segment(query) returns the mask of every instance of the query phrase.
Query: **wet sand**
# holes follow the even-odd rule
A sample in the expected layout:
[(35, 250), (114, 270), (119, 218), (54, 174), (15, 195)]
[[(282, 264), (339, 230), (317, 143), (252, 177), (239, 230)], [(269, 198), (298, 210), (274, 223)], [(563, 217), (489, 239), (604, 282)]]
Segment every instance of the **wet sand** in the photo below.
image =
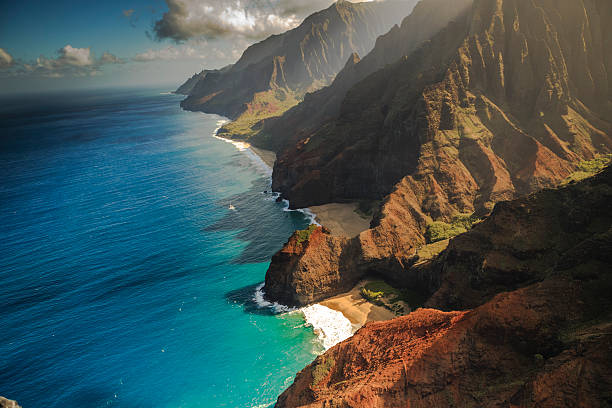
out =
[(275, 152), (259, 148), (253, 147), (255, 146), (250, 146), (250, 149), (258, 156), (272, 169), (276, 160), (276, 156)]

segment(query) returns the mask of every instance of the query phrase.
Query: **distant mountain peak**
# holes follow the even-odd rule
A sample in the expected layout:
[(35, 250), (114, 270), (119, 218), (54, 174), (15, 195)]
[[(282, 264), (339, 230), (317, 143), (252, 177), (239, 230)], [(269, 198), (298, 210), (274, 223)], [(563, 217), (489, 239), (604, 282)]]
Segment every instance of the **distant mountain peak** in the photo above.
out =
[[(353, 3), (346, 1), (340, 1), (323, 10), (309, 16), (298, 27), (280, 35), (275, 35), (249, 47), (235, 64), (222, 71), (206, 71), (206, 75), (191, 79), (179, 89), (182, 93), (189, 90), (188, 97), (182, 104), (183, 108), (219, 114), (237, 119), (247, 111), (255, 113), (248, 120), (264, 119), (271, 111), (278, 115), (297, 103), (306, 92), (311, 92), (329, 83), (345, 65), (349, 56), (369, 53), (378, 37), (409, 13), (416, 0), (398, 1)], [(268, 107), (273, 104), (272, 109), (257, 109), (264, 98)], [(282, 93), (270, 92), (276, 89), (283, 89)]]

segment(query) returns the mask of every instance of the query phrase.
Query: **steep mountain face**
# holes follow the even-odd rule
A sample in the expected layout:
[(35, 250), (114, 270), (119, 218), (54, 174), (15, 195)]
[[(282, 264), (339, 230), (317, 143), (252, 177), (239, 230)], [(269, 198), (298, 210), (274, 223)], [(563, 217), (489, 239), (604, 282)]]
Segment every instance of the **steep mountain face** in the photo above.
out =
[[(339, 292), (335, 287), (342, 288), (354, 283), (366, 273), (374, 273), (394, 279), (403, 274), (411, 264), (417, 248), (425, 243), (424, 230), (432, 220), (449, 221), (456, 214), (474, 213), (481, 215), (489, 213), (495, 202), (556, 185), (576, 168), (578, 162), (612, 150), (612, 96), (608, 72), (612, 72), (607, 46), (612, 36), (612, 3), (604, 0), (476, 0), (470, 10), (450, 24), (409, 56), (372, 74), (352, 88), (343, 101), (338, 117), (303, 138), (279, 158), (274, 169), (273, 188), (289, 198), (293, 208), (348, 200), (384, 198), (380, 213), (372, 223), (372, 228), (347, 243), (329, 235), (317, 242), (323, 252), (338, 245), (342, 249), (329, 260), (329, 265), (314, 269), (310, 257), (317, 252), (313, 247), (292, 262), (298, 269), (282, 264), (271, 264), (266, 291), (272, 299), (278, 292), (300, 304), (302, 298), (316, 301)], [(281, 283), (302, 280), (304, 275), (319, 275), (322, 282), (331, 280), (330, 286), (299, 290)], [(356, 247), (360, 258), (350, 260), (357, 270), (347, 275), (341, 259), (344, 248)]]
[(474, 309), (449, 312), (432, 309), (420, 309), (408, 315), (391, 321), (368, 324), (349, 339), (331, 349), (298, 374), (293, 385), (279, 397), (276, 407), (432, 407), (451, 406), (474, 407), (602, 407), (612, 404), (612, 374), (609, 369), (612, 358), (612, 220), (609, 203), (612, 198), (612, 169), (608, 168), (593, 178), (558, 190), (548, 190), (514, 201), (497, 204), (492, 216), (468, 232), (452, 240), (449, 248), (428, 265), (412, 272), (426, 285), (437, 287), (425, 306), (445, 310), (466, 306)]
[[(526, 2), (477, 0), (470, 13), (452, 24), (409, 57), (375, 73), (352, 88), (342, 103), (340, 116), (308, 136), (284, 155), (275, 171), (275, 188), (289, 198), (295, 207), (346, 199), (370, 198), (381, 199), (407, 174), (430, 172), (434, 168), (422, 169), (429, 159), (435, 167), (445, 158), (469, 179), (484, 195), (478, 204), (486, 204), (491, 193), (524, 192), (551, 185), (568, 174), (576, 160), (592, 158), (597, 152), (608, 152), (612, 146), (609, 120), (612, 107), (608, 74), (610, 68), (604, 41), (610, 38), (610, 3), (606, 1), (557, 1), (531, 0)], [(474, 199), (466, 196), (464, 206), (472, 207)], [(457, 152), (439, 152), (445, 145)], [(489, 165), (496, 169), (492, 172), (479, 168)], [(495, 180), (506, 181), (502, 187)]]
[(216, 71), (204, 70), (199, 73), (195, 74), (190, 78), (175, 91), (176, 94), (185, 95), (189, 95), (200, 80), (203, 80), (209, 72), (211, 73)]
[(409, 13), (414, 4), (413, 0), (397, 0), (392, 1), (365, 3), (354, 3), (339, 1), (326, 10), (311, 15), (297, 28), (281, 35), (273, 36), (248, 48), (236, 64), (220, 71), (211, 71), (197, 82), (182, 105), (186, 109), (220, 114), (237, 119), (261, 93), (271, 92), (272, 101), (264, 101), (269, 105), (277, 104), (279, 108), (285, 108), (288, 99), (295, 99), (294, 105), (304, 93), (328, 84), (343, 67), (352, 52), (363, 55), (371, 50), (378, 36), (400, 21), (402, 17)]
[(387, 33), (379, 37), (373, 50), (359, 61), (352, 55), (346, 65), (338, 74), (331, 85), (313, 93), (307, 94), (301, 103), (281, 116), (265, 123), (261, 132), (254, 136), (251, 142), (261, 147), (280, 152), (324, 123), (338, 117), (341, 105), (349, 89), (367, 76), (409, 54), (442, 29), (451, 21), (464, 13), (472, 5), (472, 0), (426, 0), (418, 3), (410, 14), (402, 22), (401, 26), (395, 26)]

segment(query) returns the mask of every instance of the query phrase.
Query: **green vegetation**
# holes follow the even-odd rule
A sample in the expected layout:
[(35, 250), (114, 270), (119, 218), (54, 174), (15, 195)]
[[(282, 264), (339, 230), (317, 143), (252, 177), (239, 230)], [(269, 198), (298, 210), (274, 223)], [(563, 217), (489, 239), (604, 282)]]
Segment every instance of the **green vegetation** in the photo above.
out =
[(573, 182), (577, 182), (585, 179), (594, 175), (605, 168), (612, 160), (612, 154), (607, 154), (596, 157), (592, 160), (583, 161), (578, 164), (578, 170), (570, 175), (564, 180), (562, 184), (568, 184)]
[(417, 264), (429, 261), (434, 259), (445, 250), (447, 249), (449, 243), (448, 239), (428, 244), (423, 246), (417, 250), (417, 254), (418, 258)]
[(333, 367), (335, 363), (334, 359), (326, 354), (324, 354), (315, 360), (315, 365), (312, 371), (312, 385), (315, 386), (323, 380), (329, 373)]
[(472, 228), (472, 226), (480, 221), (480, 220), (472, 214), (459, 214), (454, 216), (450, 223), (446, 223), (441, 221), (435, 221), (429, 224), (426, 231), (425, 236), (427, 243), (429, 244), (449, 239), (465, 232)]
[[(379, 280), (377, 281), (372, 281), (365, 284), (361, 291), (362, 295), (366, 293), (370, 294), (373, 299), (378, 300), (382, 299), (383, 297), (391, 299), (391, 302), (394, 303), (401, 300), (401, 292), (383, 281)], [(370, 300), (365, 295), (363, 296)]]
[(381, 298), (383, 297), (384, 293), (385, 292), (376, 292), (369, 290), (364, 287), (360, 290), (361, 295), (367, 300), (373, 303), (377, 304), (382, 305)]
[(372, 303), (386, 308), (398, 314), (402, 314), (410, 310), (405, 310), (400, 302), (406, 303), (411, 309), (415, 309), (421, 306), (426, 300), (425, 296), (411, 289), (396, 289), (385, 282), (381, 280), (377, 280), (366, 283), (360, 290), (361, 295), (367, 300)]
[(260, 122), (265, 119), (280, 116), (288, 110), (299, 103), (299, 98), (294, 94), (281, 89), (275, 89), (264, 92), (256, 93), (252, 101), (247, 105), (247, 109), (235, 120), (225, 125), (219, 132), (220, 137), (235, 138), (247, 140), (256, 134), (261, 130)]
[(296, 231), (297, 241), (298, 245), (308, 241), (311, 235), (318, 227), (316, 224), (311, 224), (307, 229), (303, 230)]

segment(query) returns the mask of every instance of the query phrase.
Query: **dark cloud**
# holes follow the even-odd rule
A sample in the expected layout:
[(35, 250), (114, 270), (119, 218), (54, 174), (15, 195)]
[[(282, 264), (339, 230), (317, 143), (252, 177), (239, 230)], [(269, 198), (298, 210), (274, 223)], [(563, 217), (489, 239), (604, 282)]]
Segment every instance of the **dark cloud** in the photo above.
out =
[(189, 0), (166, 0), (169, 10), (154, 24), (154, 35), (157, 40), (168, 39), (180, 42), (193, 38), (203, 37), (208, 39), (223, 37), (240, 37), (252, 39), (262, 39), (272, 34), (280, 33), (295, 27), (308, 15), (329, 6), (334, 1), (330, 0)]

